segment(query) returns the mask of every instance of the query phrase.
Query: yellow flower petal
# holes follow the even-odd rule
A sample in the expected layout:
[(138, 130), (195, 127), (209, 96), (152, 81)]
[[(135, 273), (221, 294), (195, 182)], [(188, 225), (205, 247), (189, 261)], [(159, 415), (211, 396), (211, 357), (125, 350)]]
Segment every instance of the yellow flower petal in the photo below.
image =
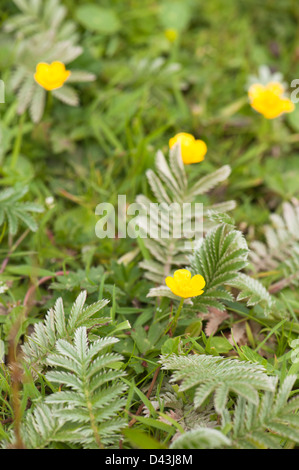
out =
[(283, 86), (281, 83), (277, 82), (271, 82), (266, 85), (266, 89), (272, 93), (277, 94), (275, 95), (281, 96), (284, 92), (285, 91)]
[(289, 99), (288, 100), (287, 98), (283, 100), (282, 105), (282, 106), (284, 110), (284, 112), (290, 112), (294, 111), (295, 107), (294, 103)]
[(263, 93), (265, 89), (266, 88), (262, 85), (257, 83), (258, 84), (255, 84), (251, 85), (248, 92), (249, 98), (251, 101), (255, 99), (258, 99)]
[(179, 282), (184, 282), (189, 280), (190, 278), (191, 280), (191, 273), (189, 270), (185, 269), (178, 269), (180, 270), (176, 270), (174, 274), (174, 279)]
[(196, 140), (193, 145), (189, 155), (188, 156), (187, 161), (184, 162), (185, 164), (198, 163), (204, 160), (205, 155), (207, 152), (207, 146), (205, 142), (201, 140)]
[(203, 276), (198, 274), (198, 275), (193, 276), (190, 283), (192, 287), (192, 288), (196, 289), (201, 290), (205, 287), (206, 283), (204, 278), (203, 277)]
[(174, 294), (178, 296), (183, 298), (187, 298), (194, 297), (200, 295), (204, 292), (203, 288), (205, 285), (205, 281), (202, 275), (196, 275), (191, 278), (191, 271), (184, 269), (176, 270), (173, 277), (169, 276), (165, 279), (165, 283)]
[(176, 283), (173, 277), (168, 276), (167, 278), (166, 276), (165, 282), (168, 287), (172, 290), (174, 287), (175, 289)]
[(62, 62), (56, 61), (49, 64), (42, 62), (37, 65), (36, 69), (36, 73), (34, 74), (34, 78), (38, 84), (48, 91), (56, 89), (61, 87), (67, 79), (70, 76), (71, 72), (65, 69), (65, 65)]
[(182, 147), (183, 146), (186, 147), (190, 146), (194, 143), (195, 139), (193, 135), (186, 133), (183, 132), (176, 134), (174, 137), (169, 140), (169, 145), (171, 149), (177, 142), (180, 142)]
[(178, 33), (176, 29), (170, 28), (168, 29), (166, 29), (164, 33), (166, 38), (170, 41), (168, 42), (173, 42), (177, 39), (178, 35)]

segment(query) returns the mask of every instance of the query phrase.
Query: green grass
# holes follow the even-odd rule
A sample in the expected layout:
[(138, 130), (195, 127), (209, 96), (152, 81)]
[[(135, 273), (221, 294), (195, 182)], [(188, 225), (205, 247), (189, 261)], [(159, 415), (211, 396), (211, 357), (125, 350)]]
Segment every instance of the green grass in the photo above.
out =
[[(264, 241), (264, 228), (273, 213), (282, 214), (282, 204), (298, 199), (299, 104), (293, 113), (269, 122), (249, 107), (246, 87), (250, 75), (256, 75), (261, 64), (282, 73), (287, 84), (299, 77), (298, 46), (299, 8), (294, 0), (169, 1), (105, 0), (88, 2), (110, 11), (108, 20), (95, 24), (84, 21), (82, 10), (87, 1), (61, 0), (67, 11), (67, 18), (75, 23), (78, 35), (77, 42), (84, 50), (68, 67), (96, 74), (95, 82), (74, 84), (80, 100), (80, 107), (67, 106), (48, 93), (43, 116), (38, 124), (32, 123), (28, 111), (21, 115), (17, 114), (17, 95), (9, 84), (14, 70), (24, 60), (18, 49), (26, 42), (26, 35), (6, 31), (5, 24), (20, 11), (13, 2), (3, 0), (0, 16), (0, 77), (5, 83), (5, 103), (0, 103), (0, 191), (10, 188), (29, 190), (21, 201), (38, 204), (44, 208), (43, 213), (32, 213), (38, 229), (34, 232), (21, 223), (14, 234), (7, 220), (0, 225), (0, 351), (4, 350), (5, 362), (0, 373), (0, 440), (5, 444), (10, 433), (16, 433), (16, 447), (22, 444), (18, 430), (28, 411), (57, 389), (42, 372), (38, 377), (26, 370), (23, 377), (9, 371), (8, 365), (20, 361), (20, 348), (35, 323), (44, 320), (47, 311), (62, 296), (67, 313), (82, 289), (88, 292), (88, 305), (104, 297), (111, 302), (104, 310), (112, 323), (89, 332), (91, 342), (100, 336), (114, 336), (120, 340), (112, 349), (125, 358), (113, 366), (126, 371), (123, 410), (117, 413), (128, 423), (136, 416), (134, 423), (122, 431), (122, 447), (167, 448), (176, 432), (219, 423), (211, 398), (198, 412), (192, 406), (194, 391), (179, 391), (178, 386), (169, 383), (170, 373), (161, 369), (155, 378), (154, 387), (146, 397), (162, 353), (221, 355), (263, 365), (268, 375), (282, 381), (292, 373), (298, 376), (299, 366), (292, 360), (290, 342), (297, 338), (299, 305), (298, 284), (289, 283), (278, 288), (273, 295), (278, 306), (279, 314), (266, 317), (260, 306), (249, 306), (243, 301), (226, 302), (227, 317), (209, 338), (204, 332), (208, 318), (197, 319), (197, 311), (186, 309), (173, 338), (165, 334), (170, 316), (176, 313), (177, 303), (165, 298), (156, 301), (146, 295), (155, 284), (146, 278), (138, 262), (151, 257), (142, 239), (97, 239), (95, 207), (103, 201), (116, 205), (118, 194), (126, 194), (127, 203), (133, 203), (138, 193), (153, 198), (145, 171), (154, 168), (156, 151), (160, 149), (167, 155), (169, 139), (178, 132), (188, 132), (208, 143), (208, 151), (204, 162), (186, 167), (188, 177), (195, 180), (225, 165), (230, 165), (232, 172), (228, 179), (200, 200), (206, 204), (235, 200), (238, 206), (230, 214), (250, 245), (254, 241)], [(247, 270), (252, 277), (261, 281), (267, 289), (291, 274), (280, 267), (258, 271)], [(278, 441), (281, 448), (295, 447), (295, 439), (283, 437)], [(164, 34), (167, 28), (176, 28), (178, 39), (170, 43)], [(237, 396), (232, 393), (225, 408), (231, 412), (236, 408)], [(81, 447), (82, 443), (71, 443), (50, 441), (49, 446)], [(167, 406), (165, 392), (176, 395), (176, 406)], [(137, 410), (142, 403), (150, 410), (149, 418)], [(231, 447), (246, 447), (243, 441), (232, 438)], [(247, 325), (241, 337), (237, 337), (237, 324)], [(225, 422), (222, 429), (224, 435), (230, 436), (230, 425)], [(227, 340), (233, 328), (235, 343), (229, 344)], [(6, 283), (8, 290), (1, 294), (1, 282)], [(167, 421), (163, 415), (171, 409), (173, 413)], [(292, 396), (298, 388), (298, 379), (293, 385)], [(290, 248), (294, 253), (298, 248), (298, 241)], [(292, 272), (296, 279), (299, 269), (297, 265)], [(204, 446), (213, 447), (211, 439)], [(38, 286), (37, 281), (49, 276)], [(54, 203), (45, 202), (51, 196)], [(160, 400), (159, 408), (152, 405)]]

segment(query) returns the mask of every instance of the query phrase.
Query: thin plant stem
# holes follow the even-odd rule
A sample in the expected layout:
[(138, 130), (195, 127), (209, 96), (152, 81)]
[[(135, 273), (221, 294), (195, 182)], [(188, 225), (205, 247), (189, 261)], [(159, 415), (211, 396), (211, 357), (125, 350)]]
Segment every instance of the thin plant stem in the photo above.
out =
[(173, 319), (172, 324), (173, 328), (172, 329), (172, 333), (174, 333), (177, 326), (178, 319), (182, 309), (184, 301), (184, 297), (183, 299), (182, 297), (177, 311)]
[(175, 315), (170, 323), (166, 329), (164, 334), (167, 334), (171, 329), (172, 334), (174, 333), (177, 326), (178, 319), (181, 312), (184, 301), (184, 297), (183, 299), (182, 297), (177, 311)]
[(13, 169), (16, 167), (20, 152), (22, 142), (23, 134), (23, 126), (25, 118), (25, 113), (23, 113), (20, 117), (18, 126), (18, 130), (13, 150), (11, 161), (11, 169)]
[(9, 251), (7, 255), (7, 256), (2, 263), (0, 270), (0, 274), (2, 274), (4, 271), (11, 255), (16, 249), (28, 234), (30, 231), (28, 228), (20, 237), (15, 243)]

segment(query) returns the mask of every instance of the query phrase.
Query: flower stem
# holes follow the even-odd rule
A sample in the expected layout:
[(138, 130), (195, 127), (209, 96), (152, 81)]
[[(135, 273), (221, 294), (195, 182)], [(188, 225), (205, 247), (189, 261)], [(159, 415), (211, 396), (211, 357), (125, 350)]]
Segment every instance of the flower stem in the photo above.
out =
[(269, 119), (263, 117), (257, 133), (259, 141), (262, 143), (266, 142), (269, 143), (272, 138), (273, 134), (272, 135), (273, 129), (272, 124)]
[(177, 311), (171, 323), (170, 328), (172, 327), (172, 333), (174, 333), (176, 329), (179, 316), (181, 312), (184, 301), (184, 297), (183, 299), (182, 297)]
[(11, 161), (11, 169), (15, 169), (18, 159), (21, 147), (22, 140), (23, 134), (23, 126), (25, 117), (25, 113), (23, 113), (20, 117), (19, 121), (18, 130), (13, 150)]

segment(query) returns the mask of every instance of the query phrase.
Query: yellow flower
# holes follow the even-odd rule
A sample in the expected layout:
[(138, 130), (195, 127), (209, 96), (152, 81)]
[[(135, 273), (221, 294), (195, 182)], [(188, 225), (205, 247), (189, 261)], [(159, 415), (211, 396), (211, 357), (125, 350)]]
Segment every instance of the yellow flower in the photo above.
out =
[(273, 119), (283, 114), (284, 113), (288, 113), (293, 111), (295, 107), (292, 101), (284, 96), (284, 88), (281, 83), (275, 82), (271, 82), (266, 85), (264, 85), (257, 83), (252, 85), (249, 89), (248, 94), (250, 103), (253, 109), (254, 109), (263, 115), (266, 119)]
[(196, 140), (193, 135), (186, 133), (182, 132), (177, 134), (169, 140), (169, 147), (172, 148), (179, 141), (181, 148), (182, 159), (185, 165), (189, 164), (196, 163), (203, 161), (206, 153), (207, 153), (207, 146), (204, 141), (200, 140)]
[(164, 33), (166, 38), (167, 38), (169, 42), (175, 42), (178, 36), (178, 33), (176, 29), (170, 28), (168, 29), (166, 29)]
[(168, 276), (165, 280), (166, 284), (174, 294), (180, 297), (185, 298), (193, 297), (201, 295), (205, 291), (201, 290), (205, 287), (205, 281), (202, 275), (198, 274), (192, 277), (190, 271), (186, 269), (180, 269), (175, 271), (173, 277)]
[(41, 62), (37, 65), (36, 69), (36, 73), (34, 74), (34, 78), (37, 83), (45, 89), (49, 91), (62, 87), (64, 83), (70, 75), (71, 73), (70, 71), (66, 70), (65, 66), (62, 62), (56, 61), (49, 64)]

